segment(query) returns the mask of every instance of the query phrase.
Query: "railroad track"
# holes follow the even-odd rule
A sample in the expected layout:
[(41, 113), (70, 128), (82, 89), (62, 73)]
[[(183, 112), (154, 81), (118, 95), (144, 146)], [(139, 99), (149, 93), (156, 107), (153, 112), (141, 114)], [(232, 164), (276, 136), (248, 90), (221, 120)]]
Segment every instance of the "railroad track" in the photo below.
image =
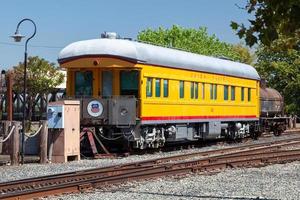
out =
[(276, 136), (271, 133), (264, 133), (259, 137), (262, 138), (277, 137), (283, 136), (287, 136), (298, 135), (299, 137), (300, 133), (300, 130), (298, 129), (289, 129), (291, 130), (287, 130), (279, 135), (280, 136)]
[(20, 180), (3, 183), (0, 183), (0, 199), (25, 199), (50, 195), (82, 191), (87, 189), (104, 187), (110, 184), (116, 184), (123, 183), (127, 181), (139, 180), (164, 176), (169, 175), (173, 175), (184, 174), (192, 172), (206, 172), (219, 171), (226, 168), (258, 166), (262, 166), (271, 163), (292, 162), (290, 161), (300, 160), (300, 137), (296, 137), (277, 141), (246, 145), (216, 150), (180, 155), (143, 161), (107, 167), (67, 173), (27, 179)]

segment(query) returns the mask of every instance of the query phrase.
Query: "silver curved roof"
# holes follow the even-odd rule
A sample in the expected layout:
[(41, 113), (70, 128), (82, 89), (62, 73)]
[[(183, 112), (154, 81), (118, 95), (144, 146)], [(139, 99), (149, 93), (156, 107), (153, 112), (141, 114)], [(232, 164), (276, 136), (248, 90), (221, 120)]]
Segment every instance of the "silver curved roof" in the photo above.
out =
[(133, 60), (139, 63), (143, 63), (168, 67), (213, 73), (259, 80), (260, 78), (255, 68), (249, 65), (231, 61), (197, 54), (187, 52), (179, 50), (161, 47), (157, 46), (134, 41), (119, 39), (111, 39), (104, 38), (100, 39), (96, 39), (74, 42), (62, 49), (57, 60), (61, 63), (65, 61), (79, 57), (98, 55), (114, 56), (123, 58)]

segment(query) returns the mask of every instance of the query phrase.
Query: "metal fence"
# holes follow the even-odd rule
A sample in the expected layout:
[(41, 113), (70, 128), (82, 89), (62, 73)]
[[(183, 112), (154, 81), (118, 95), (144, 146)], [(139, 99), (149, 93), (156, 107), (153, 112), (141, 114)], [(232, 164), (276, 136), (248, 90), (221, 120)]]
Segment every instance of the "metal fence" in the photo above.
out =
[[(60, 89), (53, 92), (49, 94), (40, 95), (40, 94), (36, 95), (34, 99), (31, 107), (32, 107), (31, 113), (32, 113), (31, 121), (37, 121), (41, 120), (46, 119), (46, 112), (47, 106), (49, 102), (56, 101), (62, 99), (64, 96), (65, 91)], [(16, 93), (14, 91), (13, 96), (13, 120), (22, 120), (23, 116), (23, 106), (24, 98), (22, 94)], [(7, 100), (6, 93), (0, 95), (0, 120), (7, 120)], [(26, 116), (28, 117), (30, 112), (29, 107), (28, 100), (26, 103)]]

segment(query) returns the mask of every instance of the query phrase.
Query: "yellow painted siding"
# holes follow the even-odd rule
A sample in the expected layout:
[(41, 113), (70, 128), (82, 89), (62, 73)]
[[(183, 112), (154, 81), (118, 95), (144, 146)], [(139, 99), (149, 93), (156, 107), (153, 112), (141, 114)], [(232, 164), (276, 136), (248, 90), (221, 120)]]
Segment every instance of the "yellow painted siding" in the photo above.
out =
[[(178, 116), (254, 116), (259, 117), (257, 95), (257, 83), (258, 81), (234, 77), (230, 77), (222, 75), (204, 73), (185, 70), (143, 65), (142, 70), (143, 81), (142, 90), (142, 102), (143, 106), (141, 112), (142, 117)], [(146, 97), (145, 93), (146, 83), (146, 78), (148, 77), (165, 79), (169, 79), (169, 98), (159, 98), (155, 97), (155, 88), (153, 83), (153, 93), (152, 97)], [(205, 83), (205, 98), (201, 99), (202, 95), (201, 87), (198, 88), (198, 99), (191, 99), (191, 81), (201, 83)], [(235, 86), (235, 100), (231, 101), (231, 90), (229, 90), (228, 100), (224, 100), (224, 85)], [(217, 84), (217, 100), (211, 100), (210, 98), (210, 84)], [(241, 87), (247, 88), (251, 88), (251, 101), (248, 102), (247, 90), (245, 89), (244, 101), (241, 101)], [(179, 81), (184, 80), (184, 97), (182, 100), (179, 96)]]
[[(141, 64), (135, 64), (117, 59), (113, 58), (83, 58), (68, 62), (61, 65), (62, 67), (67, 68), (68, 73), (67, 86), (67, 95), (74, 96), (74, 72), (80, 70), (93, 70), (93, 96), (97, 96), (102, 93), (102, 71), (107, 70), (112, 70), (114, 75), (113, 82), (113, 95), (119, 95), (120, 91), (120, 82), (119, 74), (120, 70), (131, 69), (135, 69), (140, 70), (140, 91), (139, 89), (140, 108), (139, 112), (141, 117), (188, 116), (254, 116), (259, 117), (259, 81), (235, 77), (192, 71), (181, 69), (170, 68), (153, 66)], [(198, 82), (198, 99), (191, 99), (191, 82)], [(146, 89), (147, 77), (153, 78), (152, 83), (152, 97), (146, 97)], [(210, 94), (210, 84), (217, 84), (217, 100), (211, 100)], [(160, 88), (161, 90), (160, 97), (155, 97), (155, 78), (161, 79)], [(168, 79), (168, 98), (163, 97), (163, 79)], [(184, 99), (179, 98), (179, 80), (184, 81)], [(224, 100), (224, 85), (228, 85), (228, 100)], [(231, 86), (235, 86), (235, 101), (231, 100)], [(241, 88), (245, 87), (245, 92), (244, 101), (241, 101)], [(251, 101), (248, 102), (247, 91), (251, 87)], [(205, 89), (203, 99), (202, 90), (202, 83)]]

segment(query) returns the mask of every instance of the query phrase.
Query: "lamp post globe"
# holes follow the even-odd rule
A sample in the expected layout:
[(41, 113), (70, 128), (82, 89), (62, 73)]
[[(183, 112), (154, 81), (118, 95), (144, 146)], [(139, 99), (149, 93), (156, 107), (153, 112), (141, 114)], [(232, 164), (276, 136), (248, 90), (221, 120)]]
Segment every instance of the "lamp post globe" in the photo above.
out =
[(26, 37), (22, 35), (19, 32), (19, 28), (22, 23), (26, 21), (28, 21), (32, 23), (34, 27), (34, 31), (32, 35), (25, 41), (24, 63), (24, 73), (23, 92), (23, 115), (22, 126), (21, 145), (21, 163), (24, 164), (25, 144), (24, 146), (25, 136), (26, 127), (25, 129), (26, 115), (26, 98), (27, 80), (27, 45), (30, 39), (31, 39), (35, 36), (36, 32), (36, 25), (34, 21), (28, 18), (24, 18), (26, 19), (22, 19), (18, 24), (14, 35), (10, 36), (14, 39), (15, 42), (21, 42), (22, 38)]
[(18, 33), (17, 33), (11, 36), (14, 40), (16, 42), (21, 42), (22, 38), (26, 37)]

